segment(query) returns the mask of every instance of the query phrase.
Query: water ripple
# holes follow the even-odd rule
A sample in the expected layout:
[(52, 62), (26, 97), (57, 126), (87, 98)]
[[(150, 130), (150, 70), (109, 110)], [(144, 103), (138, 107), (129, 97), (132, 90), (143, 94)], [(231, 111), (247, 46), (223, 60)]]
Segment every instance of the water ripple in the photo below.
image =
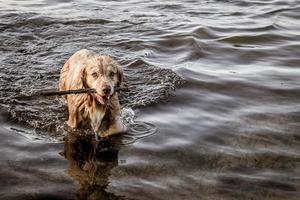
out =
[[(55, 88), (62, 63), (75, 51), (82, 48), (89, 48), (98, 52), (115, 56), (124, 65), (127, 82), (132, 86), (130, 94), (122, 94), (122, 104), (134, 108), (138, 116), (135, 129), (123, 137), (123, 143), (130, 143), (106, 155), (103, 150), (95, 151), (95, 144), (83, 142), (91, 149), (86, 149), (78, 143), (65, 141), (65, 151), (73, 154), (63, 156), (69, 161), (68, 173), (79, 186), (78, 195), (84, 199), (95, 197), (106, 199), (217, 199), (238, 199), (295, 200), (300, 198), (299, 157), (300, 88), (299, 79), (300, 48), (299, 0), (244, 0), (240, 1), (228, 0), (182, 0), (171, 0), (166, 2), (144, 0), (103, 1), (89, 0), (85, 1), (59, 0), (15, 1), (0, 1), (0, 97), (1, 105), (15, 117), (12, 122), (4, 122), (7, 129), (13, 127), (18, 134), (35, 137), (31, 127), (39, 127), (50, 132), (58, 132), (64, 127), (44, 126), (47, 119), (52, 125), (65, 118), (63, 104), (57, 99), (40, 99), (32, 103), (12, 98), (17, 94), (38, 89)], [(17, 139), (15, 134), (6, 135), (3, 128), (3, 140), (0, 147), (6, 159), (15, 160), (15, 155), (21, 162), (17, 165), (44, 167), (41, 161), (32, 157), (45, 158), (44, 163), (55, 163), (52, 157), (43, 154), (58, 152), (47, 148), (47, 143), (39, 146), (24, 139)], [(33, 190), (26, 184), (14, 182), (13, 188), (27, 189), (23, 193), (12, 194), (10, 184), (5, 182), (5, 194), (21, 198)], [(17, 172), (4, 163), (0, 175), (7, 174), (11, 177), (18, 177)], [(26, 172), (19, 167), (20, 171), (41, 183), (38, 175), (47, 175), (39, 170)], [(53, 193), (64, 184), (53, 178)], [(67, 171), (63, 164), (58, 164), (54, 170)], [(19, 155), (29, 156), (28, 161), (21, 159)], [(182, 86), (180, 75), (187, 81)], [(117, 137), (112, 143), (122, 144)], [(21, 125), (16, 119), (28, 121)], [(40, 113), (49, 113), (46, 117)]]

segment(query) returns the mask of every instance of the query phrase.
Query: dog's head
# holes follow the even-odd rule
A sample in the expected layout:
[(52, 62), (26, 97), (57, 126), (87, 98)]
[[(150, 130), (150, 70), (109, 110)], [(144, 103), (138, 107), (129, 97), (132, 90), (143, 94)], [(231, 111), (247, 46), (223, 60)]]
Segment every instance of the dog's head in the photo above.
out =
[(112, 96), (116, 92), (116, 88), (120, 87), (123, 77), (123, 72), (121, 67), (111, 56), (98, 55), (90, 51), (85, 51), (83, 57), (82, 55), (76, 58), (77, 61), (80, 60), (76, 65), (79, 65), (75, 71), (73, 78), (77, 89), (82, 88), (92, 88), (96, 90), (96, 93), (92, 94), (94, 98), (96, 98), (99, 103), (103, 104), (107, 104)]
[(94, 94), (97, 100), (102, 104), (106, 104), (114, 93), (116, 92), (116, 88), (119, 87), (122, 81), (123, 77), (123, 73), (121, 68), (119, 64), (113, 59), (109, 56), (96, 56), (95, 60), (91, 60), (91, 61), (85, 68), (85, 86), (89, 88), (93, 88), (96, 89), (96, 93)]

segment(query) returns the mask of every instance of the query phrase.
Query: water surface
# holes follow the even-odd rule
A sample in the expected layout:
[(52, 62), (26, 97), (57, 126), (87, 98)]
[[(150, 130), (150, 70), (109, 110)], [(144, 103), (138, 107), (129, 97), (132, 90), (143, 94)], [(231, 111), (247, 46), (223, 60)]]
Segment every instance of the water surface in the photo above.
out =
[[(211, 0), (195, 1), (191, 0), (151, 1), (126, 0), (122, 1), (70, 0), (58, 0), (16, 1), (0, 1), (0, 69), (1, 137), (0, 148), (2, 153), (0, 174), (1, 180), (0, 199), (179, 199), (246, 199), (295, 200), (300, 198), (299, 138), (300, 120), (300, 21), (300, 0), (261, 0), (223, 1)], [(133, 95), (124, 94), (123, 105), (134, 108), (138, 119), (154, 124), (157, 129), (156, 134), (139, 139), (129, 145), (119, 145), (123, 137), (118, 137), (109, 142), (91, 142), (86, 138), (69, 136), (61, 143), (52, 143), (36, 137), (42, 135), (56, 137), (62, 126), (55, 126), (65, 117), (58, 99), (38, 99), (34, 104), (13, 98), (21, 92), (28, 92), (38, 88), (46, 89), (56, 87), (60, 69), (65, 60), (77, 50), (87, 48), (101, 53), (115, 56), (124, 67), (128, 82), (136, 86)], [(185, 84), (176, 84), (179, 76), (185, 79)], [(33, 136), (25, 138), (23, 132)]]

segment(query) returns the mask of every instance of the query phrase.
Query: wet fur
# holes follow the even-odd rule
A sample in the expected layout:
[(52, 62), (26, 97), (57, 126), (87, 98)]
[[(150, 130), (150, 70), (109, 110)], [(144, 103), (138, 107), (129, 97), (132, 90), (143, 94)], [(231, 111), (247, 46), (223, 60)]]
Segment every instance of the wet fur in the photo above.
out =
[[(120, 106), (118, 97), (118, 93), (114, 91), (108, 104), (106, 105), (100, 104), (92, 94), (71, 94), (65, 96), (66, 102), (68, 106), (69, 117), (67, 123), (72, 128), (77, 128), (82, 127), (89, 123), (96, 134), (102, 137), (105, 137), (116, 133), (123, 132), (125, 128), (120, 119)], [(88, 84), (91, 80), (90, 76), (88, 76), (90, 68), (97, 65), (101, 71), (108, 67), (116, 69), (116, 78), (114, 78), (113, 87), (119, 87), (123, 78), (123, 71), (119, 64), (109, 56), (104, 56), (96, 54), (95, 52), (84, 49), (76, 52), (66, 62), (61, 70), (59, 85), (59, 90), (67, 90), (89, 88)]]

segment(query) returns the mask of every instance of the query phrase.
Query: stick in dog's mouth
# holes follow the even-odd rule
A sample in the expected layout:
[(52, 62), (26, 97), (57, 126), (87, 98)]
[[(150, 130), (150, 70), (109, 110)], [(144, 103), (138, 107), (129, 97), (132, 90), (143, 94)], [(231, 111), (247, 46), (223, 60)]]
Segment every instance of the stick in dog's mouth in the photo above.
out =
[(104, 105), (106, 105), (109, 101), (111, 97), (110, 95), (108, 96), (104, 96), (97, 94), (99, 93), (94, 93), (95, 96), (98, 102)]
[[(81, 94), (85, 93), (90, 94), (96, 93), (96, 90), (91, 88), (84, 88), (84, 89), (66, 90), (62, 91), (50, 90), (43, 90), (37, 91), (33, 93), (29, 94), (24, 94), (16, 96), (15, 98), (20, 99), (25, 99), (29, 98), (30, 99), (35, 97), (50, 96), (60, 95), (77, 94)], [(125, 87), (116, 87), (115, 90), (117, 92), (121, 91), (126, 92), (130, 91), (129, 88)]]

